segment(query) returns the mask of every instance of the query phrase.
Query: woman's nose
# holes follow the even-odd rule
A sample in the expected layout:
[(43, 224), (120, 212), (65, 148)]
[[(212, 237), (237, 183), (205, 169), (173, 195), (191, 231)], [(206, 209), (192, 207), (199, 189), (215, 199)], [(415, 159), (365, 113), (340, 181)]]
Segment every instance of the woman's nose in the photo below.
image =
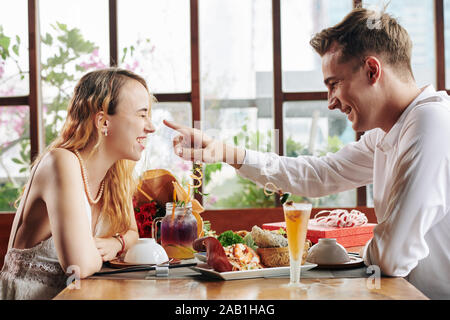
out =
[(151, 133), (155, 132), (156, 129), (150, 118), (148, 118), (147, 125), (146, 124), (145, 129), (146, 133)]

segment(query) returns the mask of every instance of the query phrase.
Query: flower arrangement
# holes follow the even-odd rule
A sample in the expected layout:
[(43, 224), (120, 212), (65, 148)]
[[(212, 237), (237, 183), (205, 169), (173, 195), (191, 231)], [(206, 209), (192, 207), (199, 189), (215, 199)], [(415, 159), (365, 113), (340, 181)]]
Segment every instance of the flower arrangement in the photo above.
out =
[(139, 205), (134, 197), (133, 200), (133, 204), (136, 221), (140, 238), (152, 238), (152, 224), (154, 219), (158, 217), (163, 217), (165, 214), (165, 208), (158, 203), (157, 201), (153, 200), (143, 203)]

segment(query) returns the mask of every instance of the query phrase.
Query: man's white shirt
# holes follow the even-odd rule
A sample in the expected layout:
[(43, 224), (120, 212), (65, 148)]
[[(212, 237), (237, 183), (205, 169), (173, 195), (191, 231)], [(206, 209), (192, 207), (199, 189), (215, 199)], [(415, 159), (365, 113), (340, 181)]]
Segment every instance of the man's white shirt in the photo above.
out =
[(323, 157), (307, 156), (293, 157), (281, 157), (273, 153), (261, 153), (247, 149), (243, 165), (237, 172), (242, 176), (250, 179), (262, 186), (267, 182), (272, 182), (284, 191), (308, 197), (319, 197), (355, 188), (373, 183), (374, 208), (378, 223), (374, 230), (374, 238), (365, 245), (363, 257), (366, 265), (377, 265), (385, 275), (405, 277), (428, 297), (435, 299), (450, 299), (450, 201), (450, 98), (444, 91), (438, 92), (431, 86), (427, 86), (406, 109), (388, 133), (378, 129), (367, 131), (358, 142), (350, 143), (334, 154), (330, 153)]

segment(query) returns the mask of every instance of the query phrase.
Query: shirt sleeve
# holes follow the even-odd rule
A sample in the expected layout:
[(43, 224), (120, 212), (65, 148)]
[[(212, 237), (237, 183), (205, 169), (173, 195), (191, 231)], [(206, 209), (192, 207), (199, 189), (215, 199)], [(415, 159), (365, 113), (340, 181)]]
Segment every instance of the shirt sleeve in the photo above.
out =
[(450, 199), (449, 195), (450, 177), (450, 147), (448, 141), (450, 141), (450, 115), (449, 108), (441, 105), (432, 105), (428, 104), (413, 110), (406, 120), (399, 137), (398, 150), (398, 159), (395, 165), (392, 188), (388, 198), (387, 210), (382, 221), (378, 221), (378, 225), (374, 229), (374, 237), (365, 245), (363, 257), (366, 265), (378, 265), (382, 273), (391, 276), (405, 277), (417, 266), (418, 262), (429, 254), (429, 249), (425, 240), (425, 236), (430, 229), (443, 218), (448, 210), (446, 206)]
[(348, 144), (336, 153), (330, 153), (323, 157), (309, 156), (289, 157), (279, 156), (274, 153), (265, 153), (247, 150), (243, 165), (237, 172), (243, 177), (251, 180), (263, 187), (268, 181), (273, 183), (284, 191), (303, 196), (312, 197), (318, 197), (351, 189), (372, 183), (373, 175), (373, 165), (374, 149), (378, 134), (377, 129), (365, 133), (359, 141)]

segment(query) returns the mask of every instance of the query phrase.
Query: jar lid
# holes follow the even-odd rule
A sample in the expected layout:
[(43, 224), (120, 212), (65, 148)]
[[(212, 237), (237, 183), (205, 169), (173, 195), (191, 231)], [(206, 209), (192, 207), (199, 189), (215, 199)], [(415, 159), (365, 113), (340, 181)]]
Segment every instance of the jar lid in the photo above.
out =
[[(168, 210), (172, 210), (173, 208), (174, 203), (172, 202), (167, 202), (166, 205), (166, 211)], [(192, 208), (192, 203), (190, 202), (188, 203), (186, 205), (186, 202), (183, 206), (179, 206), (175, 208), (181, 208), (179, 209), (186, 208)]]

